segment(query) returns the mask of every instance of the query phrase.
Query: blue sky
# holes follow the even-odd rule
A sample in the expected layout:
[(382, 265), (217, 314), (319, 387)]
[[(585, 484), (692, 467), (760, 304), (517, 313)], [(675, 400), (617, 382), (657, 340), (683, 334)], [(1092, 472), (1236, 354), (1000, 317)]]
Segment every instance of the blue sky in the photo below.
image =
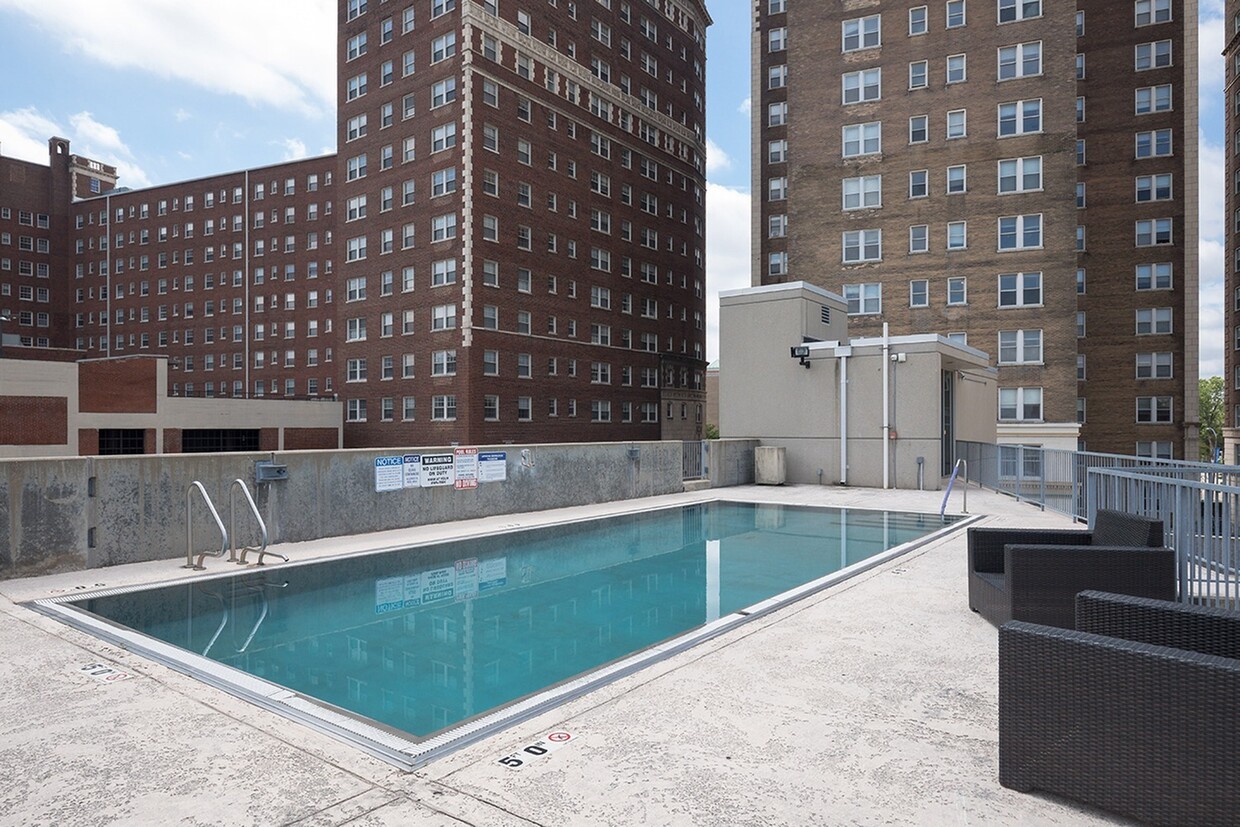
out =
[[(182, 180), (335, 151), (335, 0), (296, 0), (297, 15), (286, 18), (289, 0), (213, 0), (209, 3), (180, 0), (0, 0), (0, 153), (46, 164), (46, 141), (54, 134), (70, 138), (74, 151), (119, 166), (123, 184), (134, 187)], [(717, 355), (717, 291), (749, 285), (750, 132), (749, 127), (750, 0), (706, 0), (715, 23), (708, 33), (708, 303), (708, 358)], [(1201, 179), (1203, 187), (1201, 202), (1201, 375), (1222, 373), (1223, 188), (1223, 150), (1222, 94), (1223, 0), (1201, 0)]]

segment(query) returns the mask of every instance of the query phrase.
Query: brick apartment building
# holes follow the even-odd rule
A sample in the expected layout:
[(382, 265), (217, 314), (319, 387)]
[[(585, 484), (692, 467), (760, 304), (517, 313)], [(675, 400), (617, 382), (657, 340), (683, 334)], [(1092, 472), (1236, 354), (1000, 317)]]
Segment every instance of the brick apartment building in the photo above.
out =
[(999, 368), (999, 438), (1002, 442), (1196, 459), (1197, 428), (1197, 216), (1196, 3), (1192, 0), (1082, 0), (1074, 5), (1037, 0), (808, 3), (759, 0), (753, 42), (754, 284), (805, 280), (846, 295), (858, 334), (938, 332), (989, 352)]
[(1224, 53), (1225, 69), (1225, 148), (1230, 147), (1225, 153), (1225, 215), (1234, 217), (1225, 238), (1224, 301), (1225, 358), (1224, 383), (1224, 415), (1222, 440), (1224, 448), (1224, 462), (1240, 464), (1240, 83), (1236, 83), (1240, 75), (1240, 0), (1227, 0), (1225, 18), (1231, 27)]
[(701, 1), (549, 5), (535, 12), (474, 0), (341, 0), (339, 7), (339, 153), (140, 190), (117, 189), (116, 169), (70, 154), (68, 140), (52, 138), (47, 167), (0, 156), (0, 319), (6, 357), (39, 358), (41, 348), (74, 348), (87, 358), (152, 354), (170, 357), (172, 395), (248, 398), (338, 398), (345, 403), (345, 446), (695, 438), (701, 435), (705, 336), (705, 8)]

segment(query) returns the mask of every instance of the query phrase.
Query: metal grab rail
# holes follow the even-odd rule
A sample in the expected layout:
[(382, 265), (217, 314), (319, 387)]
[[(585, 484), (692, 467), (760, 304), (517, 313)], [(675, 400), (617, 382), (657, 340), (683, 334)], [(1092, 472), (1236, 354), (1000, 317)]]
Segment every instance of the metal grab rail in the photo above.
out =
[(959, 471), (963, 468), (964, 471), (962, 489), (962, 513), (967, 514), (968, 464), (964, 458), (959, 458), (955, 463), (944, 497), (940, 510), (940, 517), (944, 516), (950, 495)]
[[(229, 561), (245, 565), (247, 552), (258, 551), (259, 555), (257, 565), (261, 566), (264, 554), (272, 554), (279, 557), (287, 562), (288, 558), (283, 555), (267, 551), (268, 539), (268, 529), (245, 482), (238, 477), (231, 483), (229, 495), (230, 533), (230, 552)], [(239, 559), (236, 554), (235, 542), (236, 538), (235, 511), (235, 492), (239, 486), (260, 530), (260, 546), (243, 546)]]
[[(187, 561), (183, 568), (194, 570), (204, 570), (203, 560), (208, 554), (222, 558), (229, 548), (229, 534), (214, 505), (201, 482), (195, 480), (186, 488), (186, 537)], [(192, 492), (197, 489), (221, 533), (221, 546), (218, 552), (203, 551), (199, 554), (197, 564), (193, 561), (193, 527), (191, 517)]]

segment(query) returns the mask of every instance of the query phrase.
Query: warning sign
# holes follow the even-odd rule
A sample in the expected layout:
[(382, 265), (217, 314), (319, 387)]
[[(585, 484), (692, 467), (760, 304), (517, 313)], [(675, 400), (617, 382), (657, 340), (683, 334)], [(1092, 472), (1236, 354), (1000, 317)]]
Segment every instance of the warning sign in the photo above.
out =
[(457, 490), (476, 488), (478, 484), (478, 471), (479, 465), (477, 448), (456, 448), (454, 454), (455, 486)]
[(421, 602), (425, 604), (438, 600), (453, 598), (455, 592), (456, 570), (453, 566), (426, 571), (422, 576), (421, 591)]
[(440, 454), (438, 455), (422, 455), (421, 459), (420, 482), (420, 487), (433, 487), (454, 485), (454, 474), (455, 458), (454, 454)]

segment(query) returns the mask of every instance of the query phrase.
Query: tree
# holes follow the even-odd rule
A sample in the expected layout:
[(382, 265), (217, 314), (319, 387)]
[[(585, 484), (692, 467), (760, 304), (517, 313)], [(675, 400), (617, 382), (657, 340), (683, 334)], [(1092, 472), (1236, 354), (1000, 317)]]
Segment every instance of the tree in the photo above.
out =
[(704, 433), (705, 439), (716, 439), (720, 438), (718, 426), (710, 423), (705, 426)]
[(1223, 380), (1222, 376), (1213, 376), (1199, 380), (1200, 455), (1203, 460), (1213, 461), (1212, 450), (1221, 443), (1224, 423)]

